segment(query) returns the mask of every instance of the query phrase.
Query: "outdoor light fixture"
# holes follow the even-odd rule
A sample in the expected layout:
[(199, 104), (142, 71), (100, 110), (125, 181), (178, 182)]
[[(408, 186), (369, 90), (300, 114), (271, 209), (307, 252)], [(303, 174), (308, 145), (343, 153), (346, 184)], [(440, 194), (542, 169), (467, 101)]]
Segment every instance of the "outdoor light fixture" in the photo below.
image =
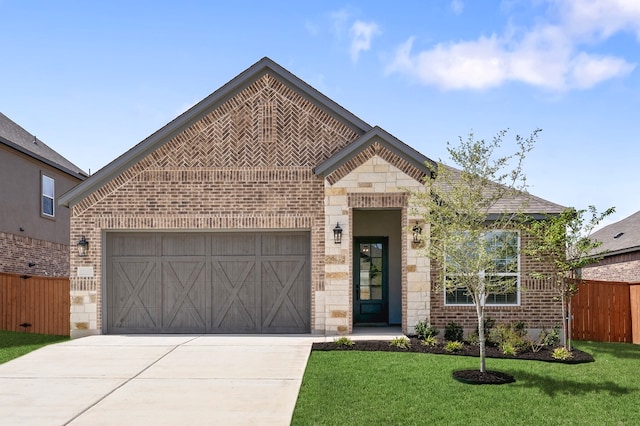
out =
[(88, 253), (89, 243), (86, 239), (84, 235), (83, 234), (77, 244), (78, 252), (78, 256), (81, 257), (86, 257)]
[(339, 224), (338, 222), (335, 227), (333, 229), (334, 239), (334, 243), (336, 244), (341, 244), (342, 234), (343, 231)]
[(420, 238), (422, 231), (422, 226), (421, 228), (417, 221), (413, 228), (412, 227), (413, 235), (413, 243), (416, 244), (420, 243)]

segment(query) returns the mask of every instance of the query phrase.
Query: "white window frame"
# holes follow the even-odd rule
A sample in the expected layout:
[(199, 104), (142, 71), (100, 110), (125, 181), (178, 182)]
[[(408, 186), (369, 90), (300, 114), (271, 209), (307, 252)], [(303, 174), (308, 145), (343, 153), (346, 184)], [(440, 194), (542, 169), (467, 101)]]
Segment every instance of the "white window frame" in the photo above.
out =
[[(515, 276), (517, 281), (516, 286), (516, 301), (513, 303), (499, 303), (491, 302), (492, 294), (489, 294), (485, 303), (485, 306), (503, 307), (514, 306), (520, 306), (521, 302), (521, 253), (520, 249), (521, 245), (521, 235), (519, 230), (507, 229), (498, 229), (494, 230), (489, 230), (486, 232), (507, 232), (516, 233), (517, 237), (517, 272), (513, 273), (497, 273), (492, 275), (499, 276)], [(445, 306), (460, 307), (467, 307), (475, 305), (470, 298), (468, 303), (454, 302), (448, 302), (448, 296), (452, 293), (447, 290), (445, 285), (444, 294), (444, 300)], [(481, 271), (479, 275), (484, 279), (485, 272)], [(459, 291), (464, 292), (466, 288), (461, 288), (454, 291)], [(494, 294), (494, 298), (496, 296), (500, 297), (502, 295)], [(444, 281), (447, 277), (445, 272)]]
[[(41, 216), (48, 218), (55, 218), (55, 179), (42, 173), (41, 178)], [(45, 199), (51, 200), (51, 213), (45, 212)], [(51, 193), (48, 193), (47, 188), (49, 185), (46, 184), (50, 182), (51, 189)]]

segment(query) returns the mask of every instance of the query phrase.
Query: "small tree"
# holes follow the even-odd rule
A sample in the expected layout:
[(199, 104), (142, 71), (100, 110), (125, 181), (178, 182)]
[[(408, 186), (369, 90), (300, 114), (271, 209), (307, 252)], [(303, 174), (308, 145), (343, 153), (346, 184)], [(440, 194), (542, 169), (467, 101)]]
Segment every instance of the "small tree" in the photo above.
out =
[(538, 261), (546, 268), (552, 269), (544, 271), (536, 271), (532, 274), (534, 278), (554, 279), (562, 307), (563, 329), (563, 346), (571, 352), (571, 302), (572, 296), (576, 294), (582, 281), (580, 273), (581, 268), (600, 260), (603, 253), (597, 253), (597, 248), (603, 243), (589, 238), (596, 226), (605, 218), (616, 210), (612, 207), (599, 214), (594, 206), (590, 206), (585, 210), (577, 210), (570, 208), (555, 216), (549, 215), (542, 220), (526, 219), (525, 223), (526, 230), (532, 237), (524, 249), (525, 253)]
[[(502, 144), (506, 131), (499, 132), (491, 142), (476, 140), (471, 133), (466, 141), (459, 137), (460, 144), (456, 148), (447, 143), (447, 150), (459, 170), (440, 164), (430, 192), (418, 192), (412, 193), (414, 203), (425, 216), (425, 222), (431, 226), (426, 240), (425, 253), (432, 261), (439, 274), (438, 283), (450, 293), (457, 291), (462, 292), (471, 299), (477, 315), (480, 350), (480, 372), (486, 372), (485, 358), (484, 311), (489, 294), (511, 294), (517, 287), (517, 278), (507, 277), (500, 273), (517, 267), (517, 253), (513, 253), (513, 235), (496, 232), (515, 228), (519, 212), (524, 211), (528, 198), (526, 191), (526, 180), (522, 167), (526, 154), (532, 149), (540, 129), (533, 132), (529, 138), (516, 137), (517, 150), (513, 154), (501, 156), (495, 154)], [(511, 237), (512, 241), (502, 241)], [(514, 248), (517, 252), (517, 240)]]

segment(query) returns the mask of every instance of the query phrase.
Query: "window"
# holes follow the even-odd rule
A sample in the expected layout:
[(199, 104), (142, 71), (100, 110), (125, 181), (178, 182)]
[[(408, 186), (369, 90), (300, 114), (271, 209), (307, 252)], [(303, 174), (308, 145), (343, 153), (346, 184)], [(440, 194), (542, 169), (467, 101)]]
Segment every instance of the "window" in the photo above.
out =
[[(507, 231), (497, 230), (484, 233), (483, 236), (487, 251), (491, 256), (490, 266), (479, 274), (488, 281), (488, 286), (494, 289), (505, 288), (514, 290), (506, 292), (499, 291), (489, 292), (486, 303), (488, 305), (519, 305), (519, 273), (519, 233), (515, 231)], [(467, 294), (466, 286), (450, 291), (445, 290), (445, 305), (473, 305), (472, 297)], [(448, 265), (445, 280), (449, 281), (455, 281), (457, 275)]]
[(42, 175), (42, 215), (49, 217), (55, 217), (55, 183), (54, 179), (49, 177), (45, 175)]

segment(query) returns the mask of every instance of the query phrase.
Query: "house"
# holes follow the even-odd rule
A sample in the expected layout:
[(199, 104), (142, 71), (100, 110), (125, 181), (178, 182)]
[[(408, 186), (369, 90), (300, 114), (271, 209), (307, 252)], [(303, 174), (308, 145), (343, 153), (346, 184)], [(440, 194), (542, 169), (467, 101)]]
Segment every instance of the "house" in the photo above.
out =
[(589, 280), (624, 282), (640, 282), (640, 210), (630, 216), (617, 222), (604, 227), (591, 235), (592, 239), (603, 243), (597, 250), (604, 253), (603, 258), (598, 262), (590, 265), (582, 269), (582, 278)]
[(0, 201), (0, 272), (30, 275), (55, 276), (69, 277), (69, 239), (70, 213), (68, 209), (57, 207), (57, 197), (71, 189), (86, 178), (87, 174), (0, 112)]
[[(475, 326), (475, 311), (465, 299), (447, 301), (431, 278), (430, 262), (413, 242), (412, 229), (417, 222), (425, 233), (430, 229), (413, 210), (407, 190), (427, 190), (433, 161), (379, 127), (368, 124), (268, 58), (263, 58), (225, 85), (61, 197), (59, 203), (72, 209), (71, 241), (85, 236), (90, 245), (86, 256), (71, 256), (72, 336), (94, 333), (298, 333), (347, 334), (360, 325), (399, 325), (409, 334), (417, 322), (428, 319), (441, 328), (449, 321), (457, 321), (469, 329)], [(533, 263), (519, 258), (521, 282), (515, 294), (493, 302), (487, 312), (496, 319), (523, 320), (532, 328), (551, 327), (561, 320), (561, 311), (548, 284), (529, 280), (526, 275)], [(532, 213), (561, 212), (561, 206), (536, 198), (531, 204)], [(519, 232), (512, 241), (520, 245)]]

